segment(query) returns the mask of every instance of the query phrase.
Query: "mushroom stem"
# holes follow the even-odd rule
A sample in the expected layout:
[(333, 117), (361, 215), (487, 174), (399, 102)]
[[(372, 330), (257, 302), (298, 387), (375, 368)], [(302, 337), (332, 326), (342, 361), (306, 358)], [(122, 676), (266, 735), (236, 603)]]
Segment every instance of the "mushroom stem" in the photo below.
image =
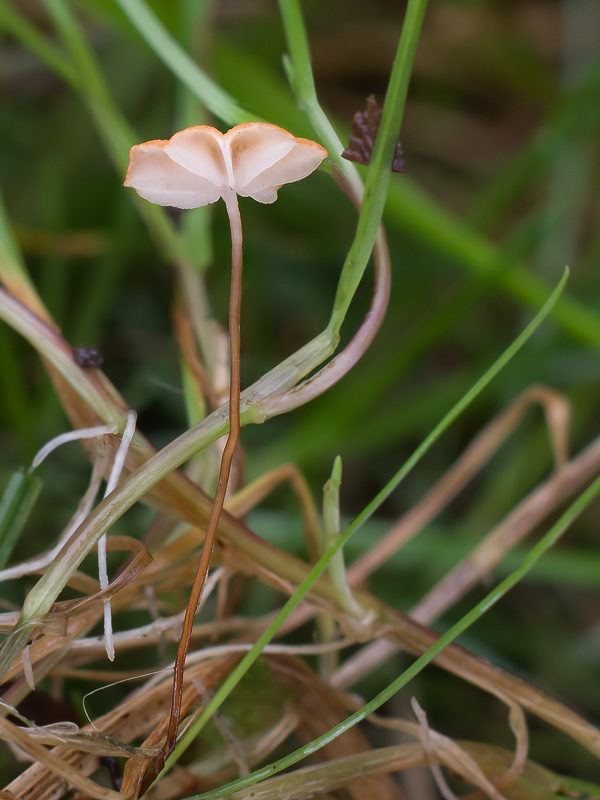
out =
[(171, 711), (165, 745), (144, 779), (144, 788), (148, 787), (162, 769), (166, 760), (175, 746), (180, 717), (185, 662), (191, 636), (194, 618), (208, 571), (217, 528), (224, 502), (234, 456), (240, 437), (240, 402), (241, 380), (240, 370), (242, 275), (242, 225), (236, 193), (232, 189), (224, 195), (230, 223), (232, 243), (232, 261), (229, 316), (230, 354), (229, 422), (229, 432), (221, 459), (217, 488), (208, 522), (200, 559), (186, 610), (182, 631), (175, 660)]

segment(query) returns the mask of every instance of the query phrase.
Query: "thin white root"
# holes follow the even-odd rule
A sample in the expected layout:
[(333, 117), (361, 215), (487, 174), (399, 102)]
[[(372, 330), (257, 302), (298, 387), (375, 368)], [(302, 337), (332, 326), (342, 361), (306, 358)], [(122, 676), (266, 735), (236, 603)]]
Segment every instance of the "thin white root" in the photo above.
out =
[[(129, 410), (127, 414), (127, 421), (119, 447), (116, 452), (104, 495), (105, 499), (116, 487), (122, 472), (129, 447), (135, 431), (137, 415), (135, 411)], [(104, 631), (106, 652), (110, 661), (114, 661), (115, 655), (112, 625), (112, 615), (110, 599), (105, 599), (104, 604)], [(107, 589), (109, 582), (108, 577), (106, 553), (106, 534), (98, 541), (98, 558), (99, 578), (101, 590)]]
[(118, 429), (116, 425), (104, 425), (83, 429), (79, 429), (63, 433), (55, 437), (48, 442), (38, 451), (33, 460), (29, 471), (30, 473), (40, 465), (51, 452), (61, 445), (68, 442), (78, 440), (96, 438), (100, 436), (117, 433)]

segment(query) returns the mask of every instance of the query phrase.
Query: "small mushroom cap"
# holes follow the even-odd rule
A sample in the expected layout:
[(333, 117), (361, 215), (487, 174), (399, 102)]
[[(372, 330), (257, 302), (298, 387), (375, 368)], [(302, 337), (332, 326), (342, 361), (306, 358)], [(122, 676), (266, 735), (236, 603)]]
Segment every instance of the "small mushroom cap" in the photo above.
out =
[(131, 147), (130, 161), (124, 185), (134, 188), (140, 196), (156, 204), (186, 209), (214, 203), (228, 191), (233, 191), (244, 197), (251, 197), (261, 203), (273, 203), (277, 198), (277, 191), (284, 184), (300, 180), (315, 170), (327, 155), (327, 151), (315, 142), (297, 137), (278, 127), (267, 123), (246, 123), (234, 127), (225, 134), (210, 126), (197, 126), (185, 129), (167, 140), (155, 140)]

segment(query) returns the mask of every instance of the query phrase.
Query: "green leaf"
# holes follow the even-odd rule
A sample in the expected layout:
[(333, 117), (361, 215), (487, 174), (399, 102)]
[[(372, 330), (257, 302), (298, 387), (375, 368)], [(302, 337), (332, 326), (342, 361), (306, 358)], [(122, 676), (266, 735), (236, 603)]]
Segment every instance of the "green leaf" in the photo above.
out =
[(16, 543), (42, 487), (42, 481), (36, 476), (24, 472), (20, 470), (12, 475), (0, 502), (0, 569), (4, 568), (10, 557)]

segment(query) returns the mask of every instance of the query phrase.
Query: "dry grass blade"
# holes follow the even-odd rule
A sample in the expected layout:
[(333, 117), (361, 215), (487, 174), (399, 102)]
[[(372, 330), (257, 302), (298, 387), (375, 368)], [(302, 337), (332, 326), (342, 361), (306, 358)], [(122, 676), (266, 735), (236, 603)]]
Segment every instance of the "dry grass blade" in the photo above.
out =
[(411, 698), (411, 705), (417, 717), (419, 725), (419, 736), (425, 750), (432, 773), (439, 789), (445, 800), (457, 800), (456, 795), (450, 790), (438, 765), (440, 761), (461, 777), (464, 782), (473, 784), (479, 787), (493, 800), (506, 800), (490, 782), (474, 760), (457, 745), (454, 741), (432, 730), (429, 726), (426, 715), (419, 705), (415, 698)]
[(130, 537), (122, 536), (111, 536), (107, 538), (106, 548), (108, 552), (123, 551), (131, 552), (133, 556), (105, 589), (100, 590), (85, 598), (54, 603), (51, 613), (71, 613), (76, 612), (80, 613), (93, 604), (103, 603), (107, 599), (113, 597), (136, 579), (138, 575), (152, 563), (152, 557), (144, 545), (140, 542)]
[(496, 528), (487, 535), (479, 545), (428, 592), (411, 611), (411, 616), (422, 622), (432, 622), (494, 568), (511, 549), (519, 543), (557, 508), (597, 473), (600, 454), (600, 440), (596, 440), (583, 452), (536, 488), (514, 508)]
[[(421, 742), (378, 748), (367, 752), (332, 760), (325, 764), (306, 767), (266, 780), (255, 786), (240, 790), (229, 795), (233, 800), (300, 800), (307, 797), (323, 797), (325, 792), (332, 792), (352, 786), (353, 782), (368, 776), (407, 770), (416, 767), (428, 766), (428, 756)], [(555, 800), (557, 796), (562, 796), (562, 778), (532, 762), (527, 762), (522, 774), (505, 794), (507, 800)], [(499, 778), (510, 763), (512, 755), (498, 748), (478, 743), (458, 741), (456, 745), (462, 753), (461, 760), (467, 759), (488, 782)], [(469, 796), (472, 800), (483, 800), (487, 795), (481, 791)], [(406, 723), (415, 727), (414, 723)]]
[[(317, 796), (321, 798), (326, 792), (332, 792), (342, 788), (350, 790), (363, 781), (369, 781), (381, 776), (391, 780), (387, 773), (428, 764), (421, 744), (410, 744), (399, 746), (379, 749), (331, 760), (325, 764), (306, 767), (282, 776), (263, 781), (257, 786), (235, 792), (229, 796), (234, 800), (291, 800)], [(361, 794), (362, 798), (379, 796)]]
[[(468, 556), (418, 603), (411, 612), (411, 617), (423, 623), (430, 622), (441, 614), (479, 580), (490, 572), (507, 551), (526, 536), (564, 502), (587, 484), (600, 469), (600, 439), (597, 439), (556, 473), (538, 486), (492, 531), (480, 546)], [(398, 645), (387, 639), (379, 639), (367, 645), (363, 649), (346, 661), (333, 677), (334, 685), (341, 687), (350, 686), (398, 650)]]
[(242, 518), (252, 509), (257, 507), (274, 489), (283, 483), (288, 482), (298, 502), (300, 509), (305, 540), (309, 557), (313, 564), (320, 557), (322, 546), (320, 517), (309, 486), (302, 472), (292, 462), (275, 468), (246, 486), (239, 491), (225, 503), (225, 509), (235, 517)]
[(349, 580), (354, 585), (359, 584), (420, 531), (440, 513), (475, 476), (514, 430), (532, 404), (540, 404), (545, 413), (557, 470), (565, 466), (568, 456), (570, 406), (564, 396), (545, 386), (535, 385), (530, 387), (481, 431), (438, 483), (390, 529), (380, 541), (352, 565), (348, 571)]
[[(344, 700), (325, 683), (302, 660), (288, 656), (276, 656), (268, 655), (268, 660), (274, 680), (292, 689), (295, 695), (293, 706), (298, 718), (298, 735), (301, 740), (310, 741), (342, 721), (346, 715)], [(384, 800), (402, 800), (403, 795), (398, 786), (387, 776), (382, 775), (355, 779), (348, 787), (349, 796), (357, 800), (367, 797), (380, 798)], [(335, 759), (369, 751), (371, 747), (370, 743), (357, 728), (355, 726), (323, 748), (322, 755), (327, 759)]]
[[(599, 752), (598, 735), (594, 728), (560, 704), (550, 700), (542, 693), (532, 689), (524, 682), (510, 676), (471, 656), (459, 648), (451, 647), (440, 657), (437, 663), (493, 693), (497, 693), (499, 685), (503, 686), (507, 696), (515, 698), (531, 711), (554, 722), (587, 746)], [(362, 592), (359, 598), (363, 604), (376, 611), (380, 619), (410, 652), (422, 652), (434, 639), (434, 635), (412, 621), (385, 607), (374, 598)], [(227, 547), (222, 554), (233, 570), (239, 570), (247, 574), (256, 574), (268, 583), (273, 582), (281, 589), (290, 592), (294, 585), (283, 582), (268, 570), (244, 557), (242, 552)], [(163, 580), (169, 577), (164, 568), (171, 558), (176, 558), (185, 553), (186, 548), (195, 538), (191, 531), (190, 541), (176, 542), (157, 555), (156, 562), (138, 576), (138, 581)], [(284, 566), (284, 572), (300, 577), (308, 566), (286, 554), (280, 554), (279, 567)], [(315, 598), (319, 606), (327, 608), (336, 615), (340, 612), (328, 605), (333, 600), (326, 579), (317, 585)], [(92, 609), (71, 620), (81, 631), (93, 621)], [(191, 580), (192, 570), (189, 563), (184, 562), (181, 568), (185, 572), (173, 573), (173, 581), (181, 583), (181, 575), (187, 573), (187, 581)], [(270, 556), (276, 551), (252, 538), (253, 543), (259, 544), (258, 554)], [(131, 603), (132, 597), (126, 593), (136, 591), (133, 585), (117, 596)], [(64, 644), (64, 640), (56, 639), (53, 648), (61, 648)], [(235, 531), (245, 530), (236, 522)]]
[[(145, 736), (144, 748), (155, 748), (164, 734), (169, 712), (171, 688), (169, 674), (164, 674), (158, 683), (145, 690), (143, 686), (113, 710), (95, 720), (81, 731), (91, 733), (99, 731), (124, 744)], [(27, 769), (6, 788), (22, 799), (35, 797), (39, 800), (57, 800), (64, 795), (64, 780), (41, 760)], [(98, 767), (99, 761), (96, 754), (81, 753), (70, 747), (61, 746), (51, 751), (52, 757), (83, 776), (92, 774)], [(198, 677), (205, 686), (213, 686), (230, 670), (236, 657), (202, 662), (190, 668), (190, 675)], [(184, 704), (186, 708), (198, 702), (200, 693), (192, 686), (187, 686), (184, 695)], [(140, 756), (129, 760), (131, 772), (135, 764), (143, 771), (150, 756), (150, 749), (146, 754), (139, 750)], [(108, 800), (114, 800), (121, 795), (113, 792)]]
[[(225, 781), (234, 774), (231, 768), (232, 757), (229, 747), (222, 747), (212, 752), (204, 758), (169, 773), (148, 792), (148, 800), (169, 800), (176, 795), (187, 795), (200, 791), (202, 786), (208, 786)], [(253, 766), (261, 762), (277, 749), (296, 730), (298, 722), (296, 715), (292, 710), (287, 710), (276, 724), (265, 732), (260, 732), (243, 739), (239, 743), (247, 764)]]
[[(455, 645), (450, 645), (435, 659), (434, 663), (492, 694), (500, 691), (528, 710), (566, 733), (590, 751), (600, 756), (600, 730), (563, 704), (520, 679)], [(437, 634), (404, 614), (387, 606), (375, 597), (365, 592), (356, 592), (356, 598), (364, 608), (374, 610), (376, 623), (371, 632), (371, 637), (384, 629), (387, 638), (395, 641), (391, 646), (392, 653), (399, 647), (419, 656), (438, 639)], [(264, 547), (254, 549), (254, 561), (245, 558), (242, 550), (226, 547), (223, 552), (223, 562), (231, 569), (259, 577), (264, 582), (290, 594), (294, 587), (280, 577), (283, 572), (299, 584), (308, 570), (308, 566), (288, 554), (281, 553), (276, 569), (269, 566), (274, 563), (274, 549), (265, 543)], [(308, 602), (320, 610), (326, 610), (341, 622), (348, 621), (342, 610), (335, 605), (335, 595), (327, 579), (321, 578), (315, 585)], [(595, 471), (600, 467), (600, 439), (590, 452), (583, 453), (579, 480), (583, 482), (586, 470)], [(353, 682), (358, 679), (354, 658), (350, 657), (338, 672), (333, 685), (337, 687), (348, 685), (346, 678)], [(359, 664), (362, 675), (368, 672), (382, 660), (378, 651), (377, 660)], [(374, 646), (381, 649), (378, 641), (364, 649)]]
[(529, 735), (526, 720), (523, 711), (519, 705), (506, 699), (504, 700), (509, 707), (509, 723), (516, 740), (515, 752), (513, 761), (509, 769), (505, 774), (498, 782), (499, 787), (509, 786), (517, 778), (521, 775), (525, 766), (529, 749)]
[[(68, 760), (60, 757), (29, 737), (24, 729), (20, 728), (4, 719), (0, 718), (0, 734), (3, 740), (16, 744), (39, 764), (43, 766), (51, 775), (53, 779), (58, 781), (62, 792), (65, 784), (97, 800), (122, 800), (122, 796), (117, 792), (100, 786), (83, 775), (77, 766), (69, 765)], [(22, 792), (11, 784), (6, 789), (23, 798)]]

